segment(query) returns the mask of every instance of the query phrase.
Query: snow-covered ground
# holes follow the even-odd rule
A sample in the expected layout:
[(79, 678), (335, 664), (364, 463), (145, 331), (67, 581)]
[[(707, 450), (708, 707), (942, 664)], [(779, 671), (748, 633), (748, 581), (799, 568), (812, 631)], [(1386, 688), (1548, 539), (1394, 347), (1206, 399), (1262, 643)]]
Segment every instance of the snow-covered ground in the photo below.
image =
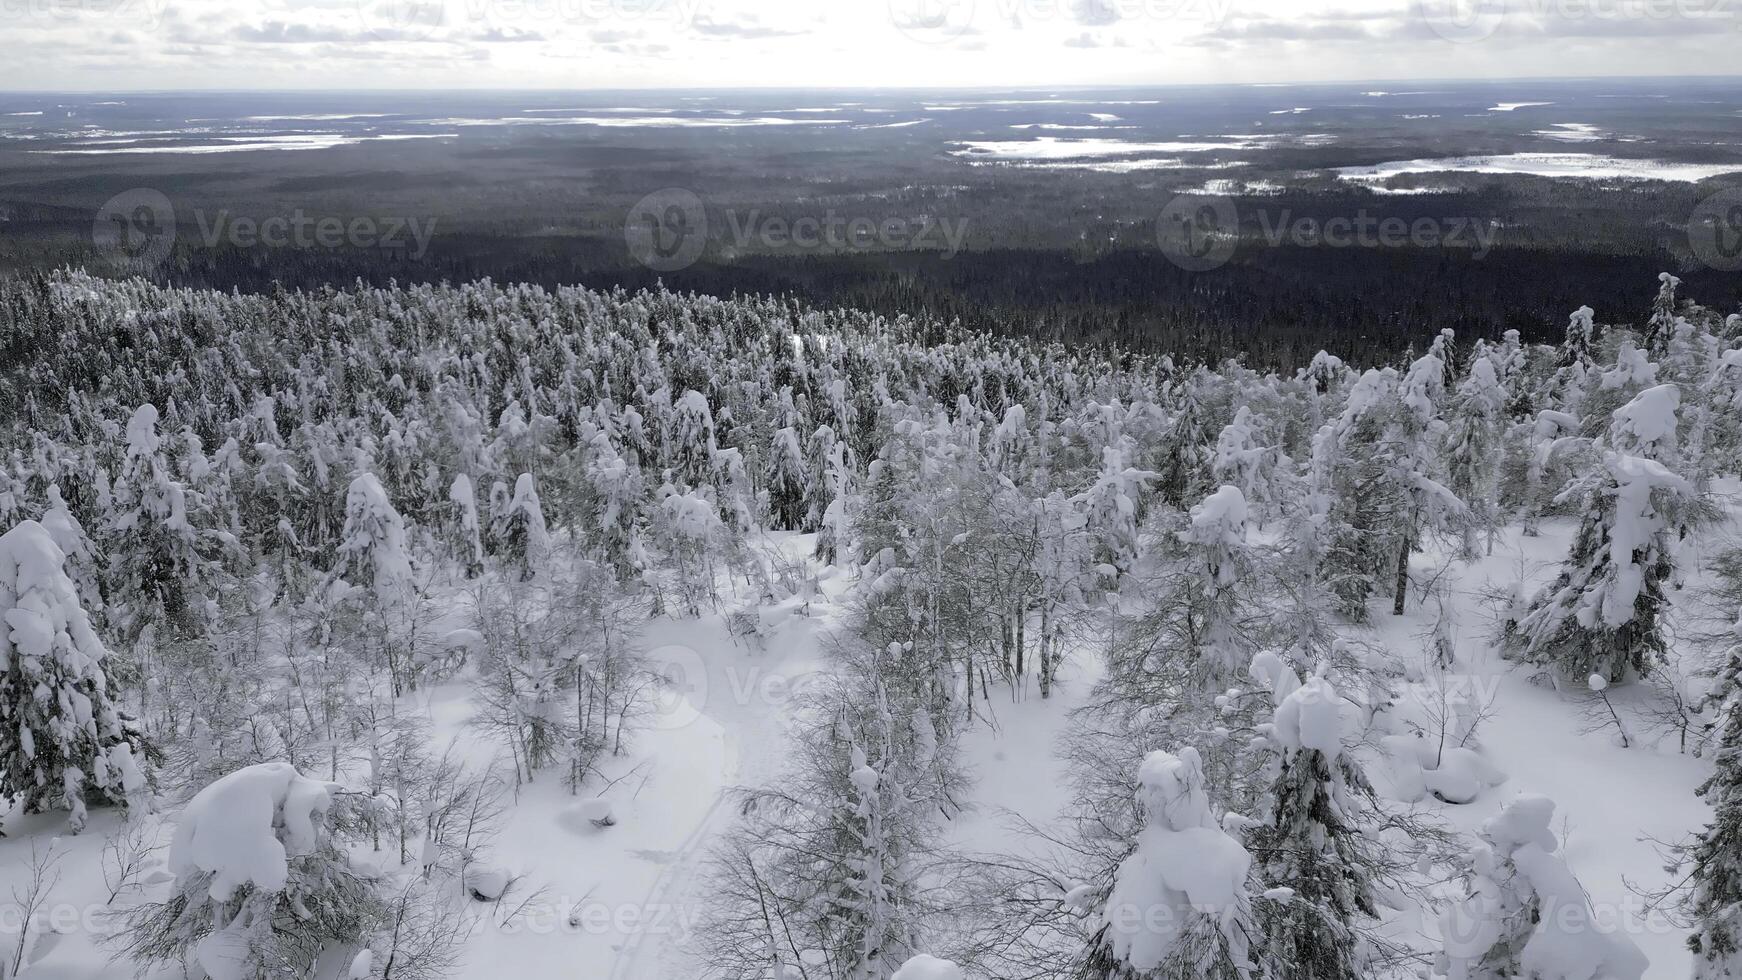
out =
[[(575, 976), (611, 980), (664, 980), (697, 976), (707, 952), (691, 942), (707, 898), (702, 877), (711, 847), (735, 818), (733, 788), (766, 783), (777, 776), (796, 694), (828, 664), (827, 638), (852, 580), (825, 572), (821, 593), (808, 604), (796, 598), (763, 611), (764, 638), (734, 637), (719, 613), (692, 620), (659, 618), (646, 625), (641, 645), (675, 682), (624, 753), (576, 795), (555, 772), (521, 788), (487, 860), (517, 879), (501, 903), (480, 904), (457, 976), (465, 979)], [(1701, 825), (1708, 812), (1694, 794), (1710, 763), (1681, 751), (1678, 738), (1636, 714), (1644, 692), (1620, 688), (1610, 695), (1629, 725), (1630, 744), (1624, 748), (1589, 691), (1558, 692), (1531, 681), (1533, 671), (1499, 659), (1493, 647), (1497, 595), (1510, 591), (1522, 570), (1533, 585), (1551, 574), (1569, 543), (1571, 524), (1552, 520), (1533, 538), (1511, 527), (1497, 538), (1492, 555), (1468, 564), (1429, 554), (1418, 559), (1417, 577), (1436, 580), (1455, 634), (1458, 683), (1488, 705), (1474, 742), (1507, 779), (1465, 806), (1427, 801), (1451, 827), (1470, 833), (1522, 793), (1544, 794), (1558, 803), (1555, 830), (1595, 909), (1628, 934), (1651, 959), (1650, 978), (1687, 976), (1690, 963), (1682, 931), (1647, 910), (1639, 893), (1667, 882), (1655, 842), (1681, 839)], [(1102, 669), (1098, 650), (1078, 649), (1063, 666), (1053, 698), (996, 688), (960, 747), (974, 786), (973, 807), (949, 823), (949, 841), (981, 850), (1024, 850), (1016, 816), (1043, 827), (1059, 819), (1069, 794), (1057, 741)], [(32, 854), (52, 854), (51, 886), (31, 946), (30, 980), (99, 980), (120, 971), (95, 944), (110, 909), (115, 847), (126, 831), (114, 811), (97, 811), (84, 834), (64, 837), (64, 814), (7, 817), (0, 853), (0, 929), (9, 948), (17, 938), (18, 916), (7, 894), (31, 879)], [(473, 711), (467, 686), (455, 683), (415, 694), (407, 702), (428, 716), (438, 742), (454, 739), (470, 762), (487, 763), (496, 750), (467, 724)], [(1349, 631), (1409, 665), (1424, 663), (1426, 639), (1442, 615), (1434, 598), (1397, 618), (1378, 610), (1373, 627)], [(1731, 536), (1736, 510), (1729, 525), (1684, 542), (1684, 562), (1695, 569)], [(601, 795), (612, 800), (615, 826), (594, 826), (586, 801)], [(141, 818), (141, 834), (165, 840), (173, 812)], [(1392, 789), (1384, 759), (1375, 751), (1367, 762), (1382, 790)], [(791, 554), (808, 553), (809, 538), (786, 539)], [(1702, 584), (1696, 570), (1685, 587), (1689, 595)]]

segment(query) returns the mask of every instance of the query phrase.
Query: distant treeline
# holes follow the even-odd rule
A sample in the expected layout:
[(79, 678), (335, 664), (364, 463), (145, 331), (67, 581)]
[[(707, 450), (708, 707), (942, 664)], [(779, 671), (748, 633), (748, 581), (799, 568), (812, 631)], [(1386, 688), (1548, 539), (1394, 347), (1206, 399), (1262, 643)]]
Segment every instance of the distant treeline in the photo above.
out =
[[(1090, 343), (1214, 360), (1238, 353), (1254, 368), (1296, 368), (1322, 348), (1350, 352), (1354, 361), (1385, 362), (1426, 345), (1440, 328), (1491, 336), (1516, 328), (1526, 340), (1557, 340), (1572, 309), (1588, 302), (1603, 322), (1640, 320), (1652, 298), (1639, 292), (1660, 271), (1674, 271), (1687, 282), (1687, 290), (1726, 314), (1742, 304), (1742, 275), (1686, 267), (1686, 260), (1661, 249), (1645, 254), (1588, 253), (1544, 248), (1498, 247), (1480, 260), (1460, 249), (1244, 247), (1231, 263), (1210, 273), (1186, 273), (1155, 250), (1125, 249), (1089, 256), (1058, 247), (968, 251), (948, 259), (933, 251), (789, 256), (749, 254), (661, 274), (627, 262), (621, 239), (571, 236), (540, 238), (461, 233), (441, 235), (419, 259), (386, 250), (205, 247), (184, 241), (149, 277), (163, 284), (251, 292), (336, 285), (492, 280), (638, 289), (656, 285), (714, 295), (781, 295), (820, 305), (853, 307), (1071, 344)], [(105, 274), (107, 265), (59, 221), (13, 221), (0, 228), (0, 272), (44, 270), (72, 264)]]

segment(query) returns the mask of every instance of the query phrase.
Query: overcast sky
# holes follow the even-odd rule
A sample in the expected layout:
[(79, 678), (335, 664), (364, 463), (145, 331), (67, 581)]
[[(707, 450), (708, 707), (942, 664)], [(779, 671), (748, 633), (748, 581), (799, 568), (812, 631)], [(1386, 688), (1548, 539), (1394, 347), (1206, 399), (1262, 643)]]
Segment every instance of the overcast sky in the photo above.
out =
[(1045, 86), (1547, 76), (1734, 74), (1742, 0), (809, 0), (0, 0), (0, 45), (10, 64), (0, 75), (0, 88), (83, 90), (305, 88), (513, 88)]

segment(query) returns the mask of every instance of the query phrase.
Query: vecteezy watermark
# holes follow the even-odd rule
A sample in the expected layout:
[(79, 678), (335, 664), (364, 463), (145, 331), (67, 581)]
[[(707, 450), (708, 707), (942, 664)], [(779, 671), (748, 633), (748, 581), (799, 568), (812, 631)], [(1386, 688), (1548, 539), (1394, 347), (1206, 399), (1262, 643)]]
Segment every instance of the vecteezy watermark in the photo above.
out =
[(888, 0), (890, 19), (897, 29), (910, 38), (923, 43), (944, 43), (962, 37), (974, 29), (975, 0)]
[[(298, 209), (287, 214), (262, 217), (232, 215), (228, 210), (192, 212), (198, 240), (208, 249), (225, 244), (235, 248), (376, 249), (402, 253), (415, 262), (424, 258), (436, 229), (437, 218), (316, 215)], [(94, 220), (92, 238), (99, 256), (120, 271), (149, 272), (169, 256), (180, 234), (175, 207), (166, 195), (152, 188), (136, 188), (114, 196), (102, 206)]]
[(1465, 216), (1407, 218), (1375, 215), (1364, 208), (1354, 214), (1323, 218), (1297, 215), (1289, 209), (1259, 209), (1253, 213), (1258, 234), (1254, 240), (1242, 236), (1242, 215), (1232, 199), (1214, 195), (1183, 194), (1171, 200), (1156, 217), (1156, 233), (1161, 252), (1178, 267), (1193, 272), (1208, 272), (1228, 264), (1244, 241), (1255, 240), (1270, 247), (1329, 248), (1404, 248), (1468, 250), (1476, 260), (1487, 257), (1500, 231), (1498, 223)]
[(706, 248), (708, 236), (708, 220), (704, 203), (695, 192), (682, 188), (664, 188), (644, 197), (629, 209), (625, 224), (625, 239), (631, 256), (639, 263), (656, 272), (678, 271), (695, 263)]
[(1453, 43), (1471, 43), (1492, 37), (1499, 29), (1507, 14), (1507, 0), (1416, 0), (1416, 9), (1421, 19), (1433, 33)]
[(724, 213), (734, 249), (759, 248), (765, 251), (837, 252), (875, 250), (938, 250), (946, 261), (960, 252), (968, 233), (968, 219), (929, 215), (876, 217), (847, 215), (830, 208), (818, 214), (793, 216), (767, 215), (756, 209), (745, 212), (730, 210)]
[(436, 229), (437, 218), (356, 216), (312, 215), (298, 209), (288, 214), (258, 218), (232, 215), (224, 209), (211, 216), (199, 209), (193, 213), (202, 242), (210, 249), (224, 242), (236, 248), (375, 249), (403, 253), (413, 261), (422, 260)]
[(596, 27), (646, 25), (664, 30), (685, 27), (695, 23), (709, 0), (353, 0), (365, 30), (380, 40), (421, 40), (430, 38), (438, 29), (452, 24), (494, 25), (524, 33), (553, 25), (591, 26)]
[(945, 43), (977, 31), (977, 17), (983, 16), (987, 23), (1047, 24), (1055, 22), (1081, 28), (1104, 27), (1123, 21), (1195, 21), (1214, 26), (1225, 21), (1237, 0), (888, 0), (890, 19), (897, 29), (912, 39), (926, 43)]
[(448, 4), (443, 0), (355, 0), (356, 8), (363, 30), (379, 41), (413, 41), (426, 39), (448, 22)]
[(1693, 210), (1687, 228), (1691, 250), (1698, 260), (1712, 270), (1722, 272), (1742, 272), (1742, 188), (1731, 188), (1714, 194), (1700, 201)]
[[(934, 215), (854, 215), (831, 208), (808, 214), (770, 214), (757, 209), (724, 211), (721, 242), (737, 252), (828, 254), (861, 251), (937, 251), (947, 260), (961, 252), (968, 232), (968, 219)], [(625, 240), (632, 258), (659, 273), (677, 271), (698, 262), (709, 244), (711, 226), (707, 208), (700, 196), (684, 188), (667, 188), (645, 196), (630, 209), (625, 224)]]
[(648, 673), (659, 682), (644, 700), (642, 723), (659, 731), (683, 728), (729, 704), (735, 713), (752, 707), (760, 714), (781, 709), (803, 698), (814, 686), (827, 680), (826, 673), (808, 670), (776, 670), (757, 664), (746, 664), (738, 660), (735, 650), (719, 650), (709, 657), (685, 645), (664, 645), (645, 652)]
[(148, 272), (167, 258), (173, 247), (176, 236), (176, 219), (173, 204), (162, 192), (149, 188), (136, 188), (115, 195), (100, 208), (93, 223), (93, 242), (101, 258), (116, 269), (137, 272)]
[(1508, 20), (1527, 21), (1533, 31), (1539, 31), (1556, 21), (1568, 23), (1598, 21), (1618, 24), (1694, 20), (1712, 24), (1736, 22), (1737, 0), (1416, 0), (1417, 12), (1432, 32), (1454, 43), (1469, 43), (1485, 40), (1495, 35)]
[(63, 19), (68, 20), (98, 17), (110, 20), (119, 20), (154, 28), (160, 25), (170, 0), (0, 0), (0, 21)]
[(1239, 246), (1240, 238), (1239, 212), (1233, 201), (1221, 196), (1180, 195), (1172, 199), (1157, 216), (1156, 225), (1158, 243), (1164, 255), (1177, 266), (1189, 272), (1206, 272), (1219, 268), (1232, 259)]

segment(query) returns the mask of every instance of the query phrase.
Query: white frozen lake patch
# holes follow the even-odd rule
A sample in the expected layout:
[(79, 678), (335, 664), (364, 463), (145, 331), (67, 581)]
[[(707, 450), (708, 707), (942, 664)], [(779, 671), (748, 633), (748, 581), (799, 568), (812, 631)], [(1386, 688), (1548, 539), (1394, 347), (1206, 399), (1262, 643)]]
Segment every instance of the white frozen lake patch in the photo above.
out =
[(1042, 137), (1035, 140), (1009, 141), (965, 141), (957, 143), (952, 155), (963, 157), (993, 158), (999, 160), (1056, 160), (1135, 155), (1193, 153), (1255, 148), (1266, 145), (1267, 141), (1243, 138), (1217, 142), (1199, 141), (1140, 142), (1111, 139)]
[(1566, 142), (1588, 142), (1597, 141), (1607, 138), (1608, 134), (1596, 126), (1584, 123), (1557, 123), (1546, 129), (1533, 131), (1531, 135)]
[(453, 138), (457, 133), (438, 134), (387, 134), (360, 136), (321, 134), (245, 137), (216, 137), (219, 142), (162, 146), (120, 145), (138, 142), (134, 140), (109, 140), (73, 147), (37, 150), (32, 153), (64, 155), (151, 154), (209, 154), (274, 150), (314, 150), (379, 141)]
[(1503, 155), (1454, 157), (1391, 162), (1371, 166), (1338, 168), (1335, 172), (1343, 179), (1365, 183), (1380, 183), (1400, 174), (1447, 172), (1530, 175), (1561, 178), (1650, 180), (1680, 182), (1695, 182), (1724, 174), (1742, 172), (1742, 164), (1696, 164), (1647, 159), (1627, 159), (1588, 153), (1516, 153)]

